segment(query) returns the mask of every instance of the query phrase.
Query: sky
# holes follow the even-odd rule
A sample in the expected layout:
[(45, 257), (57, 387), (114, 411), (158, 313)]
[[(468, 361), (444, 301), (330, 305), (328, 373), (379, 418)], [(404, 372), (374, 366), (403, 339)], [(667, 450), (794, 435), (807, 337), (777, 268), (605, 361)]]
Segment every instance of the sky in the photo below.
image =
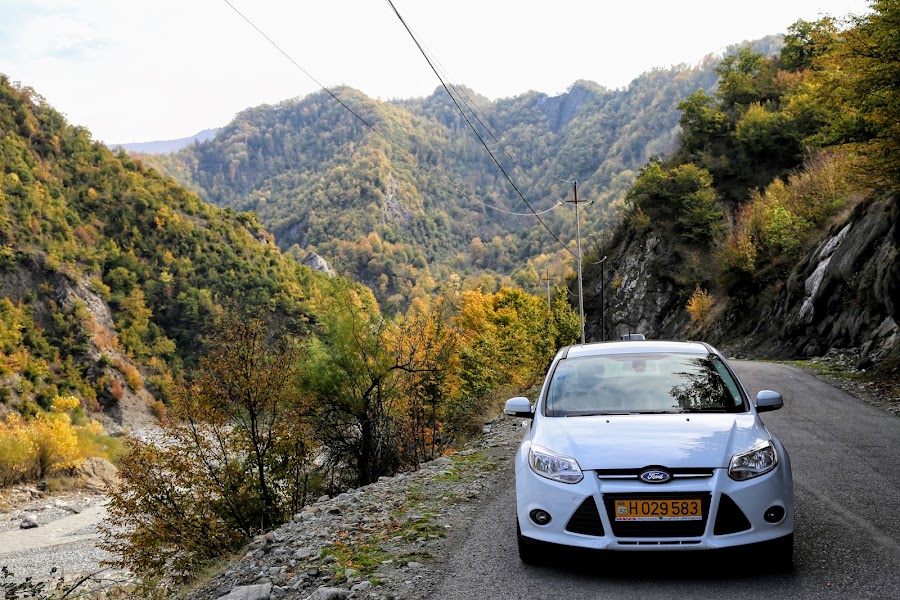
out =
[[(95, 139), (111, 144), (182, 138), (207, 128), (223, 126), (244, 108), (304, 96), (321, 89), (228, 5), (233, 5), (308, 73), (325, 86), (349, 85), (376, 99), (421, 97), (431, 94), (440, 83), (385, 0), (0, 0), (0, 73), (35, 90), (73, 123), (89, 128)], [(813, 20), (825, 14), (839, 17), (869, 12), (867, 0), (755, 0), (741, 3), (727, 0), (543, 0), (393, 0), (404, 20), (452, 79), (492, 99), (517, 95), (532, 90), (557, 95), (581, 78), (617, 89), (654, 67), (697, 63), (705, 56), (739, 42), (783, 32), (798, 19)]]

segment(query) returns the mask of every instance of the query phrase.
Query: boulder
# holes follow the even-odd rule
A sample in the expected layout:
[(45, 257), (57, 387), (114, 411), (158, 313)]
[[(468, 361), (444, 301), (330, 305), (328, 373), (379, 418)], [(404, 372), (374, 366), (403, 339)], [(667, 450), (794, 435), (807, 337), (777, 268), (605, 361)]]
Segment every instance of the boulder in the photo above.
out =
[(27, 514), (24, 518), (20, 525), (20, 529), (29, 529), (38, 527), (38, 522), (36, 516), (32, 514)]
[(90, 490), (101, 493), (106, 493), (109, 488), (117, 485), (119, 480), (117, 468), (107, 460), (100, 457), (92, 457), (85, 460), (79, 470), (79, 476), (84, 486)]
[(308, 596), (306, 600), (338, 600), (346, 598), (351, 594), (351, 592), (342, 588), (328, 587), (323, 586), (319, 588), (309, 596)]
[(224, 596), (220, 597), (219, 600), (267, 600), (271, 597), (272, 583), (264, 583), (255, 585), (241, 586), (235, 588), (230, 592)]

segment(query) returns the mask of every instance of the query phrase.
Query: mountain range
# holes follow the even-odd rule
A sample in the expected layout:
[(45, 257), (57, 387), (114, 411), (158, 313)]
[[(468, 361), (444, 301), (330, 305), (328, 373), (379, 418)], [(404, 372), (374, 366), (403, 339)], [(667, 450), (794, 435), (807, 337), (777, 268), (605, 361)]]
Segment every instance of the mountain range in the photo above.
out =
[(117, 143), (109, 144), (110, 149), (122, 148), (125, 152), (130, 152), (148, 154), (167, 154), (179, 151), (195, 142), (202, 142), (213, 138), (217, 132), (219, 128), (212, 128), (203, 130), (194, 135), (188, 137), (171, 140), (162, 140), (145, 142), (127, 143)]

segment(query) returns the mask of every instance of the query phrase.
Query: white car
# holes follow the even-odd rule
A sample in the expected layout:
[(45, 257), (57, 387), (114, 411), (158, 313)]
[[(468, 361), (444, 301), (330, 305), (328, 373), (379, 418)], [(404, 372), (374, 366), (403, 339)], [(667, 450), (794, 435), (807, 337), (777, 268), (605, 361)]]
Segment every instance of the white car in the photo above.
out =
[(782, 408), (782, 395), (768, 390), (759, 391), (754, 404), (723, 355), (707, 344), (695, 342), (624, 341), (571, 346), (560, 350), (551, 365), (535, 407), (523, 396), (506, 401), (506, 414), (526, 418), (526, 432), (515, 459), (519, 555), (526, 564), (546, 558), (547, 543), (602, 550), (683, 551), (724, 548), (766, 542), (767, 558), (786, 568), (792, 562), (794, 505), (790, 460), (780, 440), (765, 427), (757, 413)]

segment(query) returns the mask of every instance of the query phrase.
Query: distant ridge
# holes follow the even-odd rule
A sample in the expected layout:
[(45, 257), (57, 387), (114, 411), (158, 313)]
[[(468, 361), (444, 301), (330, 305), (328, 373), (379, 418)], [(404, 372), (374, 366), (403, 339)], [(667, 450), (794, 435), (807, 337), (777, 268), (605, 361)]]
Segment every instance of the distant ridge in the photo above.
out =
[(172, 140), (165, 140), (135, 143), (113, 144), (107, 145), (112, 149), (120, 147), (127, 152), (131, 152), (147, 154), (168, 154), (176, 152), (190, 145), (195, 141), (200, 142), (206, 141), (213, 138), (220, 128), (212, 128), (201, 131), (193, 136)]

